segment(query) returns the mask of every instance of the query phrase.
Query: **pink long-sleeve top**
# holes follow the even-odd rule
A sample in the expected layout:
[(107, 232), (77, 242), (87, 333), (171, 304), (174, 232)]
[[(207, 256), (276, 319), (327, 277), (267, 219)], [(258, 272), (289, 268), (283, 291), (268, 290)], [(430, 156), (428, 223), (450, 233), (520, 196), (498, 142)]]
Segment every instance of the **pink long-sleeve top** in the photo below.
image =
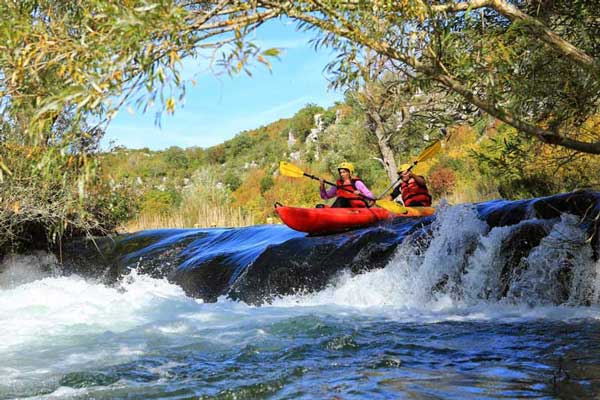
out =
[[(359, 180), (355, 182), (355, 186), (357, 190), (361, 192), (361, 194), (373, 200), (374, 196), (373, 195), (363, 182)], [(333, 186), (328, 189), (320, 189), (320, 195), (322, 199), (328, 199), (336, 197), (337, 187)]]

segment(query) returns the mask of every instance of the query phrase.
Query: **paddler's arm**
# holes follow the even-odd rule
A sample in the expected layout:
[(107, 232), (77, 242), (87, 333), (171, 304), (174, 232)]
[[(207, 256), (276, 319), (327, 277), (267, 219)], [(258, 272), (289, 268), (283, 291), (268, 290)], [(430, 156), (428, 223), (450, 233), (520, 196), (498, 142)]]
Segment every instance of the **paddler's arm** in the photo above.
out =
[(328, 199), (335, 197), (337, 192), (337, 188), (336, 187), (332, 187), (327, 190), (325, 188), (324, 182), (322, 179), (320, 182), (320, 197), (325, 200)]
[(374, 196), (362, 181), (356, 181), (355, 185), (357, 190), (364, 196), (370, 199), (374, 199)]
[(410, 178), (413, 178), (419, 186), (426, 186), (426, 183), (424, 177), (419, 175), (415, 175), (411, 173), (410, 176)]

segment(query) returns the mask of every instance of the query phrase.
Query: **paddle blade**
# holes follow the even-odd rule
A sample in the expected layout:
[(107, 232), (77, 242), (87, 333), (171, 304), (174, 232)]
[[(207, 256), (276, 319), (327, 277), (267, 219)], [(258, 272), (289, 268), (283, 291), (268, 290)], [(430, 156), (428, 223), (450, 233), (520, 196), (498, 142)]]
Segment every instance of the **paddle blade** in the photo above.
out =
[(304, 176), (304, 174), (303, 170), (296, 166), (290, 163), (283, 161), (281, 161), (279, 167), (280, 173), (284, 176), (292, 177), (296, 178)]
[(442, 144), (440, 140), (437, 140), (422, 151), (422, 152), (419, 156), (416, 161), (418, 162), (422, 162), (432, 157), (438, 153), (439, 153), (442, 147)]
[(388, 200), (377, 200), (376, 202), (377, 206), (378, 206), (396, 214), (406, 214), (408, 211), (405, 207), (401, 205), (394, 201)]

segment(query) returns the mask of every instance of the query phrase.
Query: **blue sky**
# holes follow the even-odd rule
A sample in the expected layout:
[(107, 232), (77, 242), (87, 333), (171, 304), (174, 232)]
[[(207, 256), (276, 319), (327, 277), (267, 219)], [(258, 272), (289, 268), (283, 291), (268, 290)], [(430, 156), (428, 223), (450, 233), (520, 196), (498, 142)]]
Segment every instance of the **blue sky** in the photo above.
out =
[(252, 40), (264, 49), (276, 47), (284, 50), (280, 60), (272, 60), (272, 72), (262, 65), (257, 65), (251, 69), (253, 77), (242, 75), (231, 77), (227, 75), (216, 76), (206, 68), (206, 61), (184, 60), (183, 76), (197, 81), (195, 86), (188, 84), (184, 107), (178, 107), (174, 116), (163, 114), (161, 128), (154, 124), (154, 111), (132, 110), (122, 109), (108, 127), (104, 142), (134, 148), (146, 147), (157, 150), (173, 146), (187, 147), (194, 146), (207, 147), (221, 143), (242, 131), (259, 127), (284, 117), (290, 117), (306, 104), (312, 103), (327, 107), (343, 99), (343, 93), (330, 90), (322, 69), (334, 56), (328, 49), (316, 51), (308, 42), (315, 34), (296, 31), (295, 25), (285, 20), (268, 21), (257, 30)]

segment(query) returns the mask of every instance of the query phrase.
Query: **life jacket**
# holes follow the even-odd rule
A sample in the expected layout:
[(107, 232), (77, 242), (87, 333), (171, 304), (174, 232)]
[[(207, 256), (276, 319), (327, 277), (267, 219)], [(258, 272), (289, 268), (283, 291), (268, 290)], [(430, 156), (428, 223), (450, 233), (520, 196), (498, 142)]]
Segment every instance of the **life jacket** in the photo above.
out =
[(420, 203), (424, 206), (428, 207), (431, 206), (432, 198), (428, 191), (426, 185), (420, 185), (414, 178), (410, 178), (406, 183), (403, 179), (400, 185), (402, 193), (402, 198), (405, 206), (410, 206), (415, 203)]
[(363, 208), (368, 207), (364, 198), (353, 193), (356, 189), (356, 182), (361, 180), (357, 177), (353, 177), (350, 184), (343, 184), (342, 180), (338, 179), (336, 182), (337, 191), (336, 192), (336, 196), (348, 199), (351, 207)]

